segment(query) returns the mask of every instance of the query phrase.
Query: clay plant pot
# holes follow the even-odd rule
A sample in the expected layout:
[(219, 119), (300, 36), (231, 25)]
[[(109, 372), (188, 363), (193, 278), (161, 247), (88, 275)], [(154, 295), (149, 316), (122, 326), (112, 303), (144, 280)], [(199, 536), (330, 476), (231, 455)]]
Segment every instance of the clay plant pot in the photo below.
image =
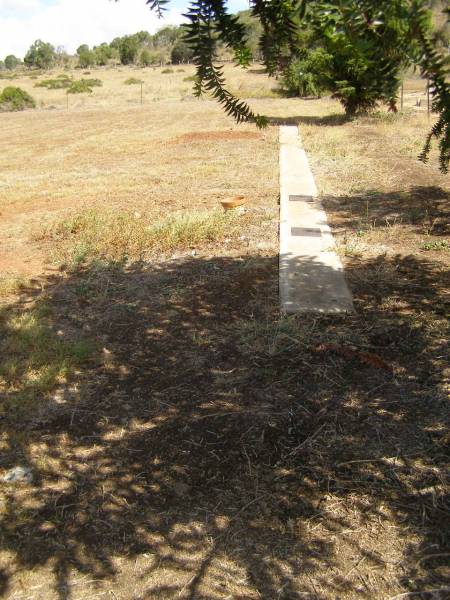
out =
[(221, 201), (221, 204), (224, 209), (227, 210), (233, 209), (243, 205), (247, 202), (247, 199), (242, 195), (236, 195), (238, 196), (231, 197)]

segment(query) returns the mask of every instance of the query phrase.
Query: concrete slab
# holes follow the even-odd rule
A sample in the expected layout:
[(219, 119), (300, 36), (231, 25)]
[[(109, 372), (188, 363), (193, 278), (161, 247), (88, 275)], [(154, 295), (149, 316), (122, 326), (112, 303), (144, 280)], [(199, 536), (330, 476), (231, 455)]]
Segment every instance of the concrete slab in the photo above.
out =
[(294, 126), (280, 126), (280, 299), (282, 311), (286, 313), (313, 312), (330, 314), (352, 312), (353, 308), (352, 298), (346, 283), (341, 262), (334, 250), (334, 239), (324, 210), (317, 196), (317, 190), (305, 151), (301, 147), (298, 128)]

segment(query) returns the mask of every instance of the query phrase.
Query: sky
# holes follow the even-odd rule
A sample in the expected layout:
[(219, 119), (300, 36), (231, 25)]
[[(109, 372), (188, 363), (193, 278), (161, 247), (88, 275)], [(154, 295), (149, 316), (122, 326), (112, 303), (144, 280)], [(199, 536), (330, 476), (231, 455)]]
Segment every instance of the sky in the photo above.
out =
[[(32, 43), (38, 39), (52, 43), (55, 47), (64, 46), (68, 52), (73, 53), (79, 45), (86, 43), (91, 46), (110, 41), (116, 37), (144, 30), (154, 33), (158, 29), (167, 24), (180, 24), (183, 20), (182, 14), (186, 9), (189, 0), (171, 0), (165, 18), (161, 20), (147, 8), (144, 0), (71, 0), (0, 0), (0, 60), (10, 53), (22, 58)], [(228, 0), (229, 9), (233, 12), (248, 8), (248, 0)]]

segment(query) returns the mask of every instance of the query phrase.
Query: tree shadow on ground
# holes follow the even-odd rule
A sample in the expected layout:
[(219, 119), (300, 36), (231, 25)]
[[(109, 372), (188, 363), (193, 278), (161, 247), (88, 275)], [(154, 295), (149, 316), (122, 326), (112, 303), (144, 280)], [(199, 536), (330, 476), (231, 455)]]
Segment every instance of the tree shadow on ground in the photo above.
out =
[[(442, 331), (444, 280), (441, 269), (431, 262), (395, 257), (355, 263), (346, 272), (355, 295), (356, 315), (279, 317), (277, 303), (277, 257), (244, 256), (171, 261), (158, 265), (136, 264), (128, 268), (95, 266), (61, 277), (46, 278), (44, 293), (53, 334), (71, 337), (78, 332), (97, 340), (99, 355), (54, 396), (31, 411), (7, 410), (3, 415), (4, 466), (27, 462), (35, 474), (34, 485), (6, 487), (1, 522), (0, 551), (5, 558), (3, 595), (15, 592), (18, 580), (31, 589), (34, 575), (42, 568), (53, 574), (44, 586), (45, 598), (112, 597), (143, 599), (325, 599), (341, 597), (376, 598), (386, 591), (443, 587), (449, 584), (444, 566), (448, 545), (448, 500), (445, 496), (446, 397), (445, 344)], [(37, 293), (30, 290), (12, 310), (23, 310)], [(11, 389), (4, 398), (6, 406), (16, 391)]]
[(346, 227), (351, 227), (357, 230), (362, 224), (378, 226), (398, 224), (414, 225), (417, 231), (427, 231), (435, 235), (448, 235), (450, 231), (450, 191), (438, 186), (414, 186), (407, 190), (401, 190), (387, 193), (375, 191), (358, 194), (351, 196), (336, 196), (327, 195), (323, 197), (324, 209), (333, 211)]
[[(267, 117), (269, 124), (274, 126), (289, 125), (293, 125), (297, 126), (301, 124), (324, 126), (339, 126), (347, 123), (353, 120), (355, 118), (349, 116), (344, 113), (333, 113), (325, 116), (303, 115), (288, 117), (275, 117), (277, 116)], [(304, 99), (309, 101), (312, 99), (310, 98)]]

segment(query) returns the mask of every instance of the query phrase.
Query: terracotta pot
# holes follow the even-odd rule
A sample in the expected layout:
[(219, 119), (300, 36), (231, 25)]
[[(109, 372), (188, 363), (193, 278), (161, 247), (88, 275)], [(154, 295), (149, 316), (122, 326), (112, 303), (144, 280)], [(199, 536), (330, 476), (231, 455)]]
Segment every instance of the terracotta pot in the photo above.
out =
[(241, 206), (247, 202), (247, 199), (242, 195), (236, 195), (238, 196), (231, 197), (221, 201), (221, 204), (224, 209), (227, 210), (235, 208)]

